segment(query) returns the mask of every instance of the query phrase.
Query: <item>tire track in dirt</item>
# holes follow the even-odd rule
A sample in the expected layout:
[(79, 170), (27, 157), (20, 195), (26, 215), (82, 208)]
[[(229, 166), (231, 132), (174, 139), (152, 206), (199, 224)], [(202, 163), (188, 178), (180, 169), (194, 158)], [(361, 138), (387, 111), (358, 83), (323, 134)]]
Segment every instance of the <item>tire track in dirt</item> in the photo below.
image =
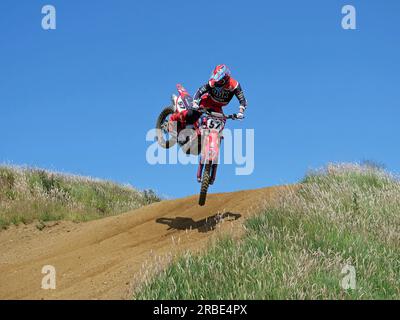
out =
[[(216, 232), (227, 232), (234, 225), (240, 225), (246, 217), (257, 211), (265, 201), (273, 201), (278, 191), (288, 187), (281, 186), (261, 189), (209, 195), (205, 206), (201, 207), (197, 204), (198, 196), (160, 202), (120, 215), (84, 223), (60, 222), (39, 232), (34, 225), (13, 228), (0, 232), (0, 299), (119, 299), (132, 298), (128, 293), (134, 277), (146, 261), (155, 255), (165, 255), (172, 251), (203, 249)], [(42, 275), (41, 270), (44, 265), (53, 265), (56, 269), (56, 290), (41, 290)], [(215, 214), (225, 214), (221, 223), (216, 224)], [(179, 238), (179, 246), (174, 244)]]

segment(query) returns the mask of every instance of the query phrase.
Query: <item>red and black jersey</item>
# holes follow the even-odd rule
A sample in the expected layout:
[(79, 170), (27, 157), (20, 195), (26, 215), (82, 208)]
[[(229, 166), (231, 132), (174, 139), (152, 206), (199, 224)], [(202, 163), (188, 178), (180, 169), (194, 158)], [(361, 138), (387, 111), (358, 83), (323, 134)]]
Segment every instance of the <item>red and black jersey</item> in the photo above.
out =
[(227, 105), (235, 95), (242, 106), (247, 107), (247, 100), (246, 100), (242, 89), (238, 81), (232, 78), (230, 78), (228, 82), (222, 86), (216, 86), (214, 81), (212, 79), (206, 84), (199, 88), (194, 97), (197, 100), (207, 95), (207, 99), (212, 101), (216, 107), (222, 107)]

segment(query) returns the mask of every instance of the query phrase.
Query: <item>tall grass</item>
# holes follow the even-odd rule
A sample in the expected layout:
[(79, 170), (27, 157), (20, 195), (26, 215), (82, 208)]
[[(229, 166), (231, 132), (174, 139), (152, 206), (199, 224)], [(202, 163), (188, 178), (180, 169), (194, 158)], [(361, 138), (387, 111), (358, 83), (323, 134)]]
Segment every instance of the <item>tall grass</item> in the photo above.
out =
[(5, 228), (11, 224), (28, 223), (36, 220), (43, 221), (62, 220), (85, 221), (116, 214), (142, 206), (160, 200), (153, 191), (139, 191), (128, 185), (122, 186), (111, 182), (73, 175), (69, 175), (32, 168), (5, 166), (0, 166), (0, 229)]
[[(204, 254), (198, 255), (187, 253), (155, 276), (141, 285), (136, 293), (137, 299), (400, 299), (400, 183), (397, 178), (376, 167), (364, 165), (342, 164), (328, 165), (325, 169), (309, 173), (298, 187), (287, 190), (281, 194), (278, 203), (267, 204), (262, 213), (245, 222), (246, 233), (239, 241), (227, 236), (222, 238)], [(341, 273), (345, 265), (353, 266), (355, 270), (355, 288), (347, 288), (342, 285), (350, 274)]]

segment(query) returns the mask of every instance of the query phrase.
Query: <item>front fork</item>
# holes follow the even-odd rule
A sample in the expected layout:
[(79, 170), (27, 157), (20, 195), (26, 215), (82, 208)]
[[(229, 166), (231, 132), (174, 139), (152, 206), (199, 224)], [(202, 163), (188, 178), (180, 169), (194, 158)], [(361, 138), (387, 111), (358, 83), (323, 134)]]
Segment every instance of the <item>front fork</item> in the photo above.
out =
[[(214, 131), (205, 135), (201, 134), (202, 142), (201, 141), (202, 148), (202, 152), (201, 152), (199, 164), (197, 172), (197, 178), (198, 182), (201, 182), (204, 165), (205, 162), (212, 163), (211, 168), (210, 177), (210, 184), (212, 184), (215, 180), (217, 172), (218, 162), (218, 157), (221, 139), (219, 133)], [(212, 154), (210, 157), (210, 152)], [(203, 141), (203, 137), (205, 138)], [(213, 163), (215, 161), (217, 163)]]

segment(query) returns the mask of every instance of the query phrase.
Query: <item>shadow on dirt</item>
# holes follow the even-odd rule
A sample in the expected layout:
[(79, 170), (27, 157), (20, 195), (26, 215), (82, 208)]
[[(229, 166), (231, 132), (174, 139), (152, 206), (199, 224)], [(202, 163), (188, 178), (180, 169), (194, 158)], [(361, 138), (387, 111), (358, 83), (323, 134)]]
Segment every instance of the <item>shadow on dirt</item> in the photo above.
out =
[(216, 214), (208, 217), (199, 221), (195, 221), (191, 218), (186, 217), (164, 218), (160, 218), (156, 219), (156, 223), (165, 224), (169, 226), (168, 230), (173, 229), (180, 230), (197, 229), (199, 232), (204, 233), (214, 230), (217, 224), (223, 220), (228, 221), (233, 221), (238, 219), (242, 216), (240, 214), (228, 212), (221, 214)]

